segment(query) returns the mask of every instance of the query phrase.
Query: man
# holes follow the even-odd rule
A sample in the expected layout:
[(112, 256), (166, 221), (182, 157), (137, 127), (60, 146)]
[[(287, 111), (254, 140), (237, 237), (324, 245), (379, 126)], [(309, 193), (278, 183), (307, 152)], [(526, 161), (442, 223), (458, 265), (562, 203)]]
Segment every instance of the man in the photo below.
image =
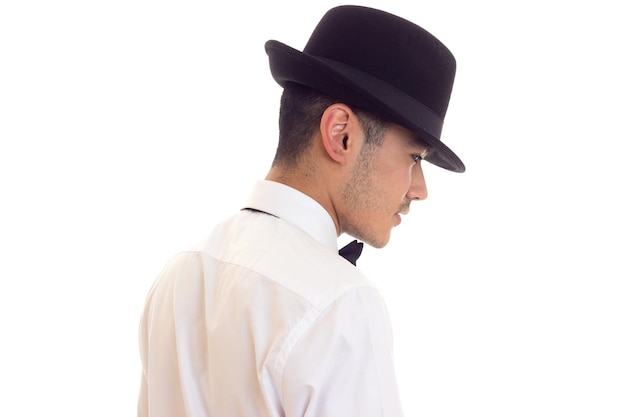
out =
[(464, 172), (464, 164), (439, 138), (452, 87), (456, 63), (447, 48), (426, 31), (401, 18), (370, 8), (344, 6), (332, 9), (321, 20), (302, 53), (274, 40), (266, 44), (272, 75), (284, 89), (279, 118), (280, 135), (276, 156), (266, 179), (255, 186), (243, 210), (217, 226), (207, 241), (173, 258), (150, 291), (140, 327), (140, 343), (143, 371), (139, 405), (139, 416), (402, 416), (394, 369), (390, 326), (383, 301), (369, 280), (353, 264), (360, 251), (359, 243), (338, 255), (337, 237), (345, 232), (375, 247), (384, 247), (412, 201), (428, 197), (421, 164), (424, 159), (451, 171)]

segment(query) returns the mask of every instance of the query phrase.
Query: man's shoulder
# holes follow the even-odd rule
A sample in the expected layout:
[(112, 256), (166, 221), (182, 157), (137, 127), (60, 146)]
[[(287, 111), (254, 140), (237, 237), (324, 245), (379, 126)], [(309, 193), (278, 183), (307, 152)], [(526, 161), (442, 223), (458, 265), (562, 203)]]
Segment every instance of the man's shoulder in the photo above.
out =
[(194, 251), (222, 262), (244, 268), (275, 285), (292, 292), (316, 305), (326, 303), (330, 299), (335, 298), (351, 288), (372, 286), (371, 281), (358, 269), (338, 254), (336, 249), (332, 249), (315, 239), (298, 227), (281, 219), (267, 214), (242, 212), (218, 224), (209, 238), (195, 246)]

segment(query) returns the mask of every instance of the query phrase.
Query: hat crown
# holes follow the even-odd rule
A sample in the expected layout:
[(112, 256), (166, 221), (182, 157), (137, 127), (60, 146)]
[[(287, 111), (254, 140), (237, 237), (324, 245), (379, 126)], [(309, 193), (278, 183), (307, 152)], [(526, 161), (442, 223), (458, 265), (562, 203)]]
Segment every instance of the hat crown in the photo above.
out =
[(391, 85), (420, 102), (432, 111), (442, 120), (446, 113), (455, 75), (456, 65), (454, 57), (446, 46), (424, 29), (402, 18), (379, 10), (356, 6), (340, 6), (327, 12), (317, 25), (303, 51), (306, 54), (332, 60), (359, 70)]

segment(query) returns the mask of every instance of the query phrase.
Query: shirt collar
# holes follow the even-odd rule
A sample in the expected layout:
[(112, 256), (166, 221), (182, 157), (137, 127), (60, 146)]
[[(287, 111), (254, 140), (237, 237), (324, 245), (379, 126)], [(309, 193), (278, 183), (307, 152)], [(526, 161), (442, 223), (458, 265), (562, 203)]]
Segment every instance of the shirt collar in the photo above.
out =
[(280, 218), (298, 227), (333, 251), (337, 251), (337, 238), (335, 225), (329, 213), (316, 201), (307, 195), (291, 187), (277, 182), (262, 180), (255, 184), (244, 208), (249, 208), (265, 212)]

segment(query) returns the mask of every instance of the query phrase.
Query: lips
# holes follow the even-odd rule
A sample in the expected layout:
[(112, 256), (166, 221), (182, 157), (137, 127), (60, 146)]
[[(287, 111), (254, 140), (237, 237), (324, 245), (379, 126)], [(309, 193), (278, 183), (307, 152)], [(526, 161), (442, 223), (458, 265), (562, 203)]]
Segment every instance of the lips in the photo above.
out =
[(400, 224), (402, 220), (402, 216), (409, 214), (409, 205), (407, 204), (408, 205), (403, 205), (400, 209), (394, 216), (397, 222), (397, 224)]
[(402, 208), (397, 212), (397, 214), (404, 215), (408, 215), (410, 210), (408, 206), (404, 207), (400, 207)]
[(410, 202), (406, 202), (408, 203), (403, 204), (395, 214), (394, 217), (396, 220), (398, 224), (400, 224), (402, 220), (401, 216), (409, 214), (410, 208)]

